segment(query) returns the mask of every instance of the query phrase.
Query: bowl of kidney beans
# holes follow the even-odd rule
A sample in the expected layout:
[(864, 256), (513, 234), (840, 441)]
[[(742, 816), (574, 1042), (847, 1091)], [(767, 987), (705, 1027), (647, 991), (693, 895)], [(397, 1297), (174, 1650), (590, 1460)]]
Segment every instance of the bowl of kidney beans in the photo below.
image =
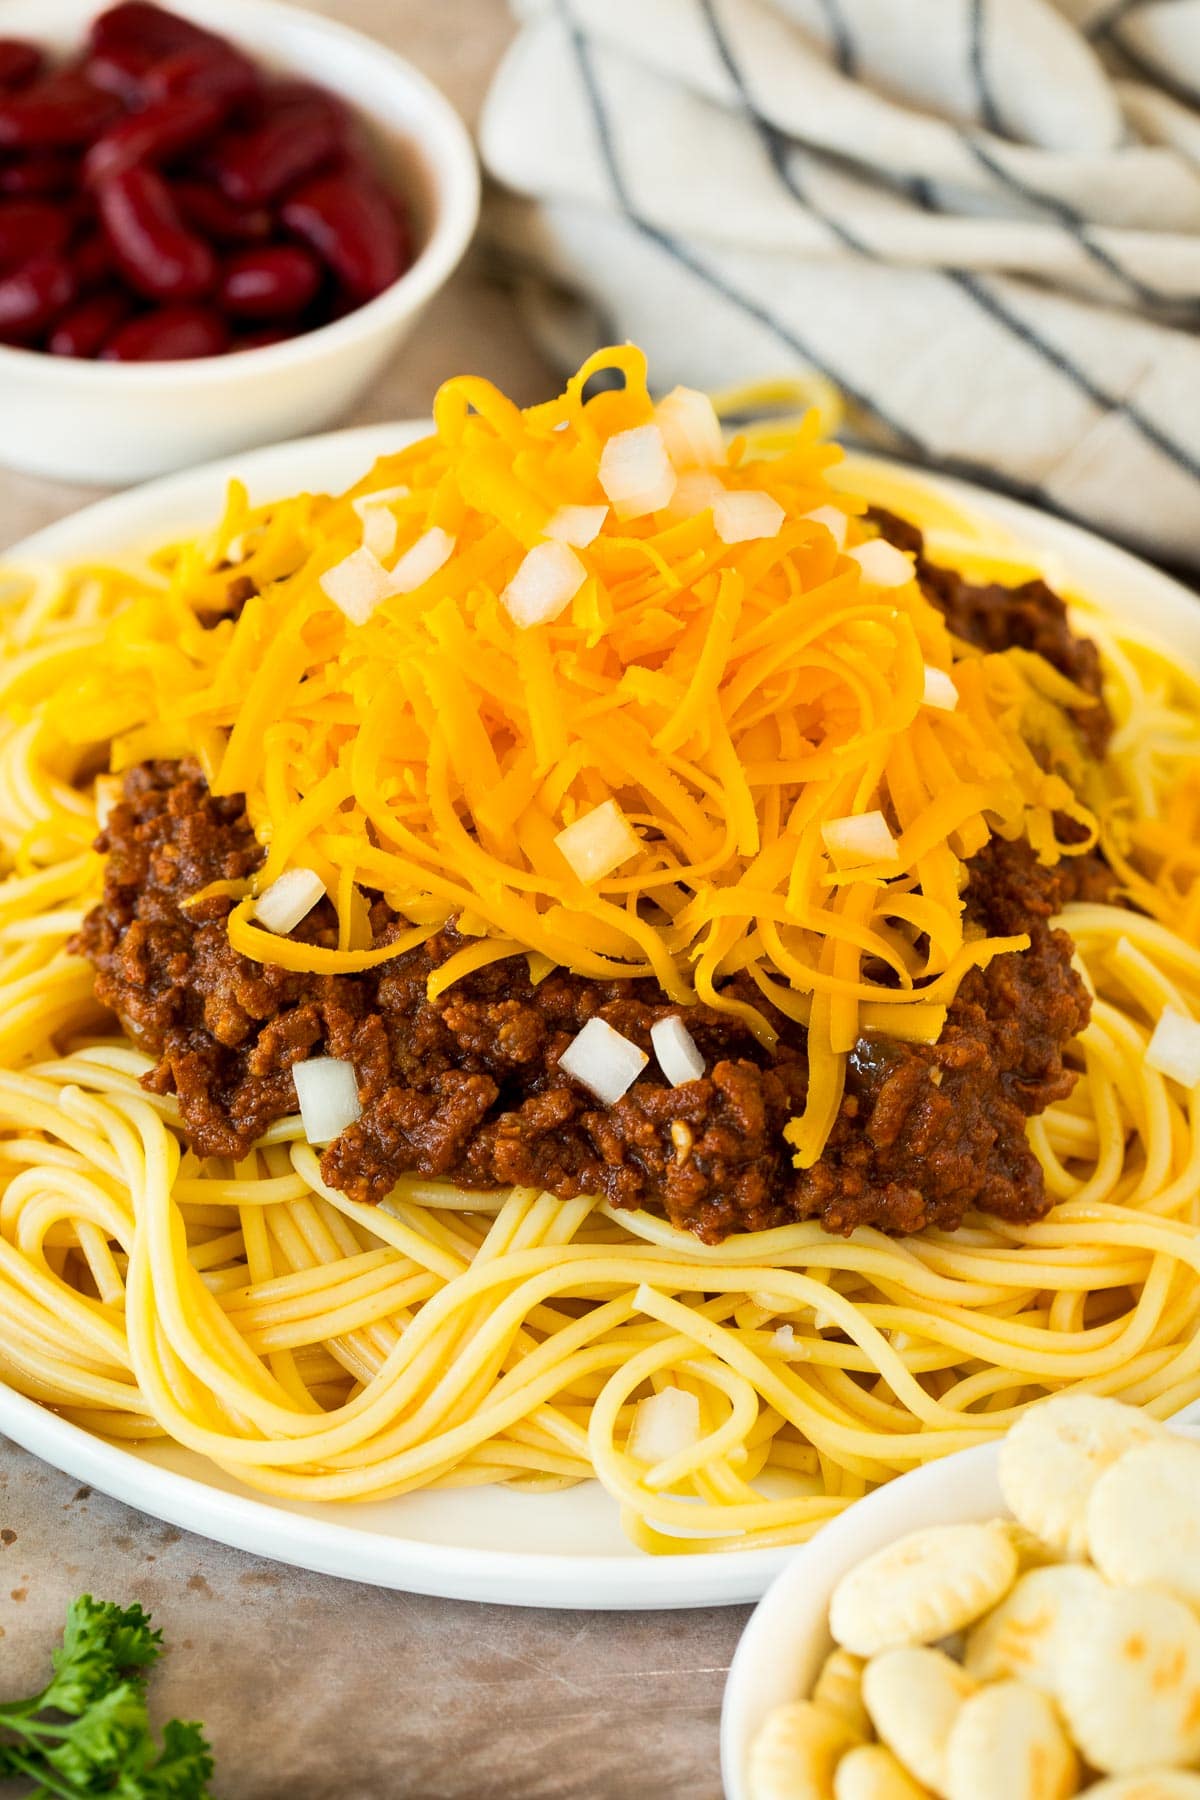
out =
[(126, 480), (295, 432), (335, 416), (385, 361), (462, 253), (478, 215), (478, 177), (471, 142), (449, 103), (401, 57), (333, 21), (267, 0), (183, 0), (176, 11), (145, 0), (122, 0), (97, 14), (87, 0), (6, 0), (0, 22), (0, 411), (14, 429), (0, 432), (0, 461), (80, 479)]

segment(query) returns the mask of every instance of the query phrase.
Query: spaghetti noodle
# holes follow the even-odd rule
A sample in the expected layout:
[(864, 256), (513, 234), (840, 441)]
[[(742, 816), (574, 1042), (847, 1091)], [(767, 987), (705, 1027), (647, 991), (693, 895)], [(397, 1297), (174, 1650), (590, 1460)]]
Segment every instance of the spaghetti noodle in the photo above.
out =
[[(116, 744), (115, 765), (197, 748), (168, 718), (131, 715), (128, 691), (111, 691), (107, 726), (67, 729), (53, 695), (73, 691), (113, 632), (137, 633), (150, 597), (170, 596), (153, 652), (164, 659), (215, 590), (212, 570), (238, 536), (253, 544), (260, 582), (296, 520), (276, 507), (255, 515), (237, 494), (217, 540), (173, 552), (143, 577), (105, 568), (15, 576), (5, 597), (0, 832), (12, 869), (0, 892), (0, 1375), (85, 1428), (119, 1439), (173, 1438), (266, 1494), (320, 1501), (384, 1498), (417, 1488), (501, 1482), (533, 1491), (597, 1476), (618, 1502), (631, 1540), (651, 1552), (685, 1553), (801, 1539), (871, 1486), (925, 1460), (996, 1437), (1038, 1395), (1073, 1385), (1137, 1402), (1162, 1418), (1200, 1395), (1200, 1094), (1153, 1070), (1144, 1051), (1165, 1008), (1200, 1019), (1199, 680), (1130, 628), (1092, 619), (1118, 735), (1089, 797), (1106, 854), (1138, 907), (1075, 903), (1062, 918), (1095, 1004), (1076, 1051), (1078, 1085), (1028, 1127), (1055, 1208), (1033, 1224), (970, 1214), (961, 1229), (897, 1239), (866, 1227), (839, 1239), (806, 1221), (705, 1245), (653, 1215), (522, 1189), (492, 1193), (404, 1176), (381, 1207), (362, 1205), (327, 1184), (297, 1115), (278, 1120), (240, 1162), (189, 1150), (176, 1099), (141, 1086), (153, 1060), (119, 1035), (94, 999), (91, 969), (67, 948), (98, 893), (96, 744)], [(692, 1397), (693, 1428), (639, 1456), (638, 1408), (668, 1388)], [(212, 781), (264, 724), (220, 719), (198, 710)], [(1014, 818), (1044, 813), (1043, 846), (1060, 799), (1013, 749), (1005, 779), (1019, 772)], [(308, 800), (277, 814), (267, 872), (276, 876), (316, 816)], [(1002, 564), (1012, 551), (955, 520), (963, 553)], [(521, 931), (523, 948), (554, 957), (564, 943)], [(330, 894), (339, 890), (329, 828), (320, 842)], [(397, 469), (387, 462), (361, 492), (395, 490)], [(296, 784), (311, 797), (330, 771), (310, 765)], [(481, 919), (480, 938), (512, 920)], [(325, 821), (351, 817), (335, 799)]]

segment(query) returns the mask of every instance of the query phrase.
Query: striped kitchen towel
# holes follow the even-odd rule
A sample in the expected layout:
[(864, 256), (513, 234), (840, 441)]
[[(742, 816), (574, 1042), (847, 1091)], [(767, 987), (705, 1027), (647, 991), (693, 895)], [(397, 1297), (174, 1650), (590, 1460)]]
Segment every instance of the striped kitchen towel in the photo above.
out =
[(599, 342), (633, 338), (647, 348), (655, 381), (721, 387), (805, 368), (833, 379), (848, 399), (853, 438), (877, 448), (990, 482), (1123, 537), (1158, 557), (1200, 566), (1200, 0), (565, 0), (517, 0), (523, 26), (494, 80), (481, 125), (483, 160), (499, 184), (487, 223), (543, 339), (564, 364), (574, 364)]

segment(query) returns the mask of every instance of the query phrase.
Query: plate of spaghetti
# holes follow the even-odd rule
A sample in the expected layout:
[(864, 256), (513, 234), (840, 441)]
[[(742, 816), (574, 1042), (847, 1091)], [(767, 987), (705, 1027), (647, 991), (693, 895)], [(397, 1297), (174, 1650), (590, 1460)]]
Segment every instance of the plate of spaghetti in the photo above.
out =
[(654, 404), (639, 351), (601, 351), (550, 402), (522, 411), (481, 379), (447, 382), (429, 427), (379, 427), (280, 447), (104, 502), (10, 552), (0, 584), (0, 1429), (58, 1466), (164, 1518), (264, 1554), (404, 1589), (533, 1604), (670, 1607), (758, 1596), (794, 1546), (892, 1476), (998, 1437), (1040, 1396), (1080, 1387), (1171, 1416), (1200, 1392), (1200, 607), (1178, 584), (1080, 530), (954, 481), (840, 455), (817, 418), (727, 437), (709, 398), (682, 388)]

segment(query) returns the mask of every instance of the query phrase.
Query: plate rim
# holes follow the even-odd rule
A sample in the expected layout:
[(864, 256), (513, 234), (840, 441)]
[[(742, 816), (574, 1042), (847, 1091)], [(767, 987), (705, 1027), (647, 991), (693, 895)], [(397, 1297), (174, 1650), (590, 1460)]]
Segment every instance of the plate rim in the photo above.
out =
[[(347, 1522), (344, 1514), (316, 1519), (148, 1462), (120, 1444), (92, 1435), (0, 1381), (0, 1432), (47, 1463), (140, 1511), (224, 1544), (283, 1563), (387, 1588), (460, 1600), (597, 1610), (651, 1610), (756, 1602), (803, 1545), (655, 1557), (642, 1553), (595, 1555), (487, 1548), (380, 1534)], [(75, 554), (79, 539), (97, 536), (110, 544), (123, 531), (129, 551), (161, 539), (162, 526), (147, 523), (177, 502), (183, 530), (234, 475), (260, 489), (268, 482), (324, 481), (315, 471), (328, 463), (331, 485), (346, 480), (345, 467), (360, 457), (363, 473), (377, 457), (403, 447), (431, 428), (427, 419), (383, 422), (304, 437), (213, 460), (92, 502), (0, 551), (0, 564), (25, 559), (42, 561)], [(1194, 637), (1200, 658), (1200, 600), (1179, 581), (1089, 530), (973, 484), (892, 459), (856, 454), (846, 459), (856, 467), (905, 476), (1026, 538), (1032, 550), (1061, 551), (1069, 561), (1100, 567), (1152, 598), (1168, 634), (1175, 623)]]

